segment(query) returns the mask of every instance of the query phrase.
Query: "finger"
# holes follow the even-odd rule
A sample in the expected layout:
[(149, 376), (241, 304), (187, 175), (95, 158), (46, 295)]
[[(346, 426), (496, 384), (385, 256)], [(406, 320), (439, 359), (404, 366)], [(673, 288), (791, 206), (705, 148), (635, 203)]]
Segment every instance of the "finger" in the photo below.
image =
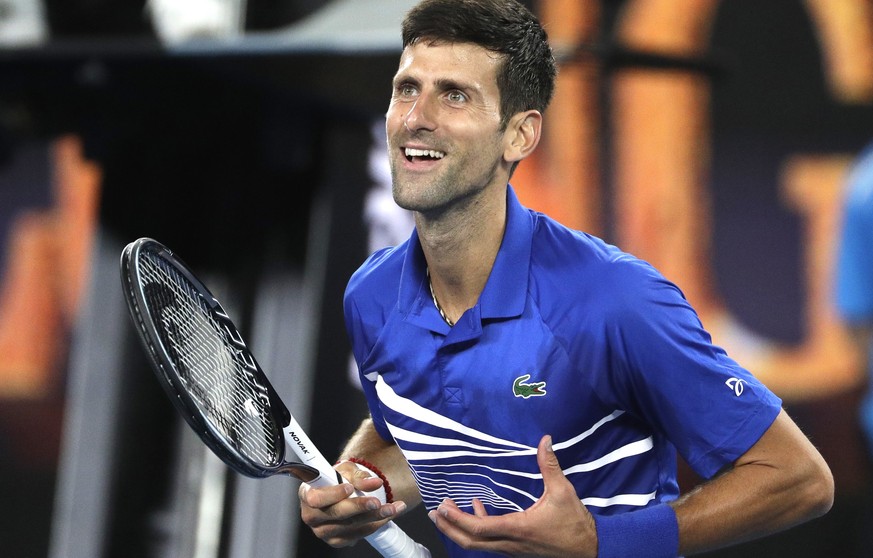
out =
[(512, 514), (500, 516), (489, 516), (481, 502), (474, 503), (474, 514), (467, 513), (458, 507), (454, 501), (446, 499), (436, 509), (438, 527), (445, 527), (446, 534), (450, 531), (473, 540), (479, 539), (483, 540), (498, 537), (512, 537)]
[(482, 502), (478, 498), (474, 498), (472, 504), (475, 516), (480, 517), (484, 517), (488, 516), (487, 510)]
[(357, 473), (350, 481), (356, 491), (367, 493), (376, 492), (383, 486), (383, 481), (378, 477), (369, 476), (365, 471), (359, 471), (360, 477)]
[(343, 478), (354, 486), (355, 490), (361, 493), (379, 498), (384, 504), (387, 496), (384, 487), (384, 481), (367, 468), (353, 462), (345, 461), (337, 465), (336, 469), (343, 477)]
[(350, 480), (354, 477), (355, 473), (359, 472), (360, 470), (353, 462), (347, 461), (343, 461), (334, 466), (335, 468), (345, 479)]
[(405, 503), (399, 501), (389, 504), (383, 504), (378, 498), (362, 496), (363, 497), (352, 497), (322, 510), (327, 518), (338, 521), (369, 522), (395, 517), (405, 510)]
[(517, 546), (511, 534), (502, 535), (503, 531), (512, 532), (505, 527), (510, 524), (507, 520), (507, 516), (488, 516), (484, 506), (480, 501), (474, 499), (473, 506), (475, 515), (466, 513), (462, 510), (451, 500), (444, 500), (436, 510), (432, 510), (429, 515), (437, 529), (464, 549), (485, 551), (510, 555), (516, 555)]
[(542, 437), (537, 449), (537, 461), (546, 489), (552, 483), (565, 480), (565, 477), (552, 446), (552, 439), (550, 435), (546, 435)]
[(345, 499), (347, 499), (354, 493), (354, 489), (350, 484), (344, 483), (339, 485), (315, 488), (306, 483), (301, 483), (298, 494), (301, 503), (309, 507), (319, 509), (334, 505)]
[(540, 471), (543, 477), (544, 489), (542, 497), (530, 509), (538, 509), (544, 507), (552, 507), (567, 510), (569, 505), (575, 508), (584, 508), (573, 485), (565, 475), (552, 446), (552, 436), (546, 435), (541, 440), (537, 450), (537, 460)]
[(383, 521), (366, 521), (344, 522), (327, 523), (320, 525), (310, 526), (317, 537), (323, 540), (333, 547), (341, 547), (353, 545), (363, 538), (368, 536), (373, 533), (388, 520)]
[(566, 477), (561, 467), (556, 454), (553, 449), (551, 436), (547, 435), (541, 439), (537, 449), (537, 462), (541, 473), (543, 477), (544, 489), (543, 495), (533, 507), (540, 507), (549, 502), (556, 505), (560, 505), (568, 499), (578, 501), (574, 487)]
[(454, 501), (450, 498), (445, 498), (438, 507), (438, 509), (449, 509), (456, 510), (459, 512), (463, 513)]
[(336, 470), (350, 483), (355, 484), (358, 482), (370, 480), (371, 482), (374, 478), (381, 486), (381, 479), (366, 469), (352, 462), (347, 461), (341, 463), (336, 466)]
[(304, 523), (313, 529), (320, 528), (317, 534), (321, 537), (334, 536), (338, 533), (357, 535), (358, 533), (369, 534), (386, 521), (394, 519), (405, 513), (407, 507), (404, 501), (397, 501), (390, 504), (382, 504), (377, 498), (369, 497), (351, 497), (329, 506), (320, 508), (301, 506), (301, 517)]
[[(377, 501), (373, 504), (369, 504), (365, 512), (348, 515), (344, 512), (339, 514), (339, 505), (331, 511), (337, 511), (337, 516), (321, 522), (315, 521), (310, 522), (310, 526), (317, 528), (317, 534), (322, 538), (333, 538), (338, 541), (342, 539), (352, 539), (356, 540), (371, 534), (390, 520), (396, 519), (406, 511), (407, 505), (402, 501), (397, 501), (391, 504), (382, 505)], [(350, 503), (359, 499), (351, 498)]]
[(379, 498), (371, 496), (358, 496), (351, 484), (345, 483), (340, 485), (316, 488), (302, 483), (299, 493), (301, 505), (301, 510), (307, 523), (317, 525), (329, 522), (362, 522), (377, 521), (387, 518), (392, 518), (404, 512), (406, 508), (406, 504), (400, 501), (389, 504), (383, 504)]

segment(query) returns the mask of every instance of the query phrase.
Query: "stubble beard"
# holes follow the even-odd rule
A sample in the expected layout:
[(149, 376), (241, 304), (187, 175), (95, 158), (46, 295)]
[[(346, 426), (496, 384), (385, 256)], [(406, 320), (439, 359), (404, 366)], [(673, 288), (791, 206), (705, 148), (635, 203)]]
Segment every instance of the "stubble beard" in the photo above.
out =
[[(391, 159), (389, 164), (392, 181), (392, 194), (396, 204), (403, 209), (434, 217), (443, 214), (453, 208), (461, 207), (481, 193), (493, 180), (500, 163), (496, 160), (486, 171), (475, 177), (465, 176), (456, 165), (449, 166), (432, 178), (422, 176), (404, 177), (397, 167), (397, 159)], [(469, 167), (470, 161), (460, 161), (460, 168)]]
[(395, 165), (393, 162), (391, 166), (392, 186), (392, 195), (398, 206), (407, 210), (422, 213), (429, 213), (439, 209), (444, 204), (447, 188), (451, 187), (443, 177), (426, 181), (423, 177), (417, 177), (413, 179), (400, 177)]

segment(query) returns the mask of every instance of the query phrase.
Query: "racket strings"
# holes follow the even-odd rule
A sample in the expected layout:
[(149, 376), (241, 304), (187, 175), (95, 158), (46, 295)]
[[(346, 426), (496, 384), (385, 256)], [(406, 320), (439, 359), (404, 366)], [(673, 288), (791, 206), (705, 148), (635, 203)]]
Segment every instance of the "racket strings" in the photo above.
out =
[(280, 463), (282, 456), (281, 438), (271, 412), (267, 388), (260, 383), (252, 371), (256, 366), (253, 359), (241, 341), (230, 334), (228, 326), (206, 302), (193, 285), (171, 265), (155, 255), (144, 255), (139, 263), (147, 300), (159, 322), (158, 326), (162, 339), (180, 378), (205, 417), (226, 443), (248, 459), (265, 466), (274, 466)]

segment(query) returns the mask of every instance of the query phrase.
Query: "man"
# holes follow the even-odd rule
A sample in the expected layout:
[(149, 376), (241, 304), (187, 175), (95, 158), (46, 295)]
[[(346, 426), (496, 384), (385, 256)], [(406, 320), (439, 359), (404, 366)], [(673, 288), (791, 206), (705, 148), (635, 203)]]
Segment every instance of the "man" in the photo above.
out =
[[(403, 24), (403, 47), (386, 121), (394, 200), (414, 213), (416, 229), (406, 243), (374, 253), (350, 279), (345, 298), (346, 322), (371, 414), (348, 443), (337, 468), (359, 490), (387, 489), (387, 503), (370, 496), (350, 498), (351, 487), (300, 488), (302, 520), (330, 545), (347, 546), (423, 501), (451, 556), (651, 557), (701, 552), (769, 534), (826, 513), (833, 500), (833, 479), (821, 456), (781, 408), (780, 400), (713, 344), (680, 291), (650, 266), (591, 236), (568, 229), (520, 205), (508, 183), (515, 166), (536, 148), (557, 72), (544, 30), (532, 15), (514, 0), (424, 0), (409, 12)], [(680, 497), (676, 477), (676, 450), (709, 482)]]

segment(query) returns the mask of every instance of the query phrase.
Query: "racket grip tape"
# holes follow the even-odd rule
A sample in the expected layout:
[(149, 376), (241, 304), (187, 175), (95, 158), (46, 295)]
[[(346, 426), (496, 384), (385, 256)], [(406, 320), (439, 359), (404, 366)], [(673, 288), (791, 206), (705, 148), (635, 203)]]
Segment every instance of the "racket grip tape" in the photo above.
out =
[(374, 533), (366, 537), (367, 542), (385, 558), (430, 558), (431, 555), (428, 549), (416, 542), (393, 521), (387, 523)]

